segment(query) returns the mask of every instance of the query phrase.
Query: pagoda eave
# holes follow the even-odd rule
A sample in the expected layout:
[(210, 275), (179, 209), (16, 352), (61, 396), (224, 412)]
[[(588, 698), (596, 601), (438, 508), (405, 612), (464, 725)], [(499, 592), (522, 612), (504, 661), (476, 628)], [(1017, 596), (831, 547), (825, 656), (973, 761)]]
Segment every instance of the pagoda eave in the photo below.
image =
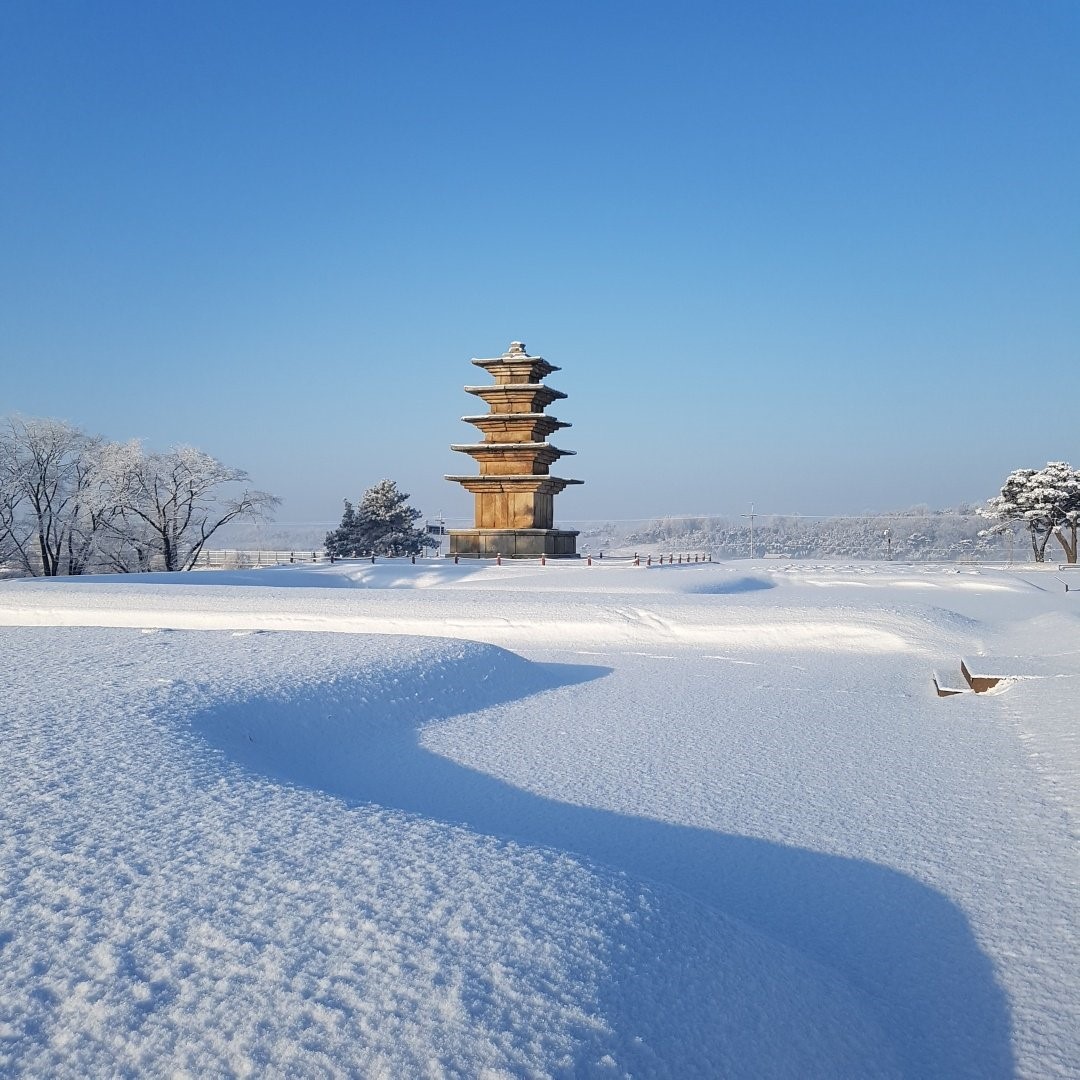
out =
[(509, 444), (541, 442), (555, 431), (572, 426), (568, 423), (543, 413), (531, 412), (505, 412), (462, 417), (463, 422), (472, 424), (481, 430), (487, 443), (494, 444), (504, 443)]
[(534, 492), (542, 494), (557, 494), (567, 486), (584, 484), (581, 480), (533, 474), (494, 475), (446, 475), (444, 479), (461, 484), (467, 490), (473, 493), (514, 492)]
[(542, 412), (525, 412), (521, 413), (503, 413), (497, 414), (487, 413), (478, 415), (462, 416), (461, 421), (480, 426), (483, 423), (497, 423), (501, 425), (518, 422), (525, 423), (542, 423), (546, 426), (552, 426), (553, 430), (571, 427), (572, 423), (558, 420), (554, 417)]
[(514, 414), (543, 411), (554, 401), (565, 398), (566, 394), (541, 383), (508, 383), (465, 387), (466, 392), (483, 399), (493, 414)]
[(528, 356), (512, 357), (505, 355), (500, 357), (490, 358), (472, 358), (471, 363), (482, 368), (487, 369), (493, 366), (507, 366), (513, 364), (528, 364), (545, 369), (544, 374), (562, 370), (561, 367), (550, 364), (545, 358), (537, 356)]
[(550, 400), (565, 399), (568, 395), (545, 384), (537, 382), (533, 383), (528, 382), (524, 383), (498, 383), (479, 386), (465, 386), (464, 390), (468, 393), (483, 397), (486, 393), (496, 396), (503, 396), (510, 393), (534, 393), (542, 391), (544, 396)]
[(560, 449), (547, 442), (495, 443), (486, 442), (474, 444), (451, 444), (450, 448), (454, 451), (471, 454), (475, 452), (489, 454), (493, 456), (503, 456), (510, 452), (521, 452), (550, 453), (557, 457), (575, 455), (576, 451)]
[(473, 359), (471, 363), (482, 368), (499, 383), (540, 382), (548, 375), (561, 369), (546, 362), (543, 358), (523, 357), (503, 357), (487, 360)]

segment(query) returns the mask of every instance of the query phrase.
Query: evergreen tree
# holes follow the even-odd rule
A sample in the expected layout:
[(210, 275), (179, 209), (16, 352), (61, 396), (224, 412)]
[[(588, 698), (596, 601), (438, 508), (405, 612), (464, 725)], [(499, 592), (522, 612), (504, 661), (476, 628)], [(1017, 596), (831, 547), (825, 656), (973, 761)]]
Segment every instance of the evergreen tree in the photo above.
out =
[(999, 496), (993, 497), (979, 513), (998, 522), (993, 531), (1007, 527), (1012, 522), (1018, 522), (1029, 531), (1035, 562), (1044, 563), (1047, 543), (1052, 536), (1058, 540), (1069, 564), (1077, 561), (1077, 533), (1080, 526), (1080, 472), (1066, 462), (1050, 462), (1042, 469), (1018, 469), (1009, 474)]
[(423, 529), (414, 527), (414, 523), (422, 516), (420, 511), (408, 505), (409, 494), (399, 491), (394, 480), (384, 479), (366, 491), (356, 509), (347, 499), (341, 525), (327, 535), (325, 545), (328, 554), (339, 558), (359, 557), (371, 554), (387, 556), (420, 555), (425, 548), (438, 547), (438, 541), (426, 535)]
[(328, 555), (334, 558), (354, 557), (360, 554), (361, 546), (361, 539), (357, 534), (357, 520), (353, 504), (348, 499), (344, 499), (345, 508), (341, 522), (338, 528), (327, 533), (325, 540), (325, 549)]

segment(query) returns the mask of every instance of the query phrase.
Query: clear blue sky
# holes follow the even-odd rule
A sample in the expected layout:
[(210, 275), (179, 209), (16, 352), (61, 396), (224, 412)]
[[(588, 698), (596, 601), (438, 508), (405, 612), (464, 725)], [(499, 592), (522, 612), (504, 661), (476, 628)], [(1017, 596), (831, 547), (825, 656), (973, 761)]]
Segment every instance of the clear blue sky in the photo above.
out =
[(471, 514), (469, 497), (440, 478), (473, 466), (447, 446), (474, 436), (457, 418), (477, 405), (460, 387), (478, 379), (469, 357), (496, 355), (516, 338), (564, 369), (549, 381), (570, 395), (552, 411), (574, 424), (554, 441), (579, 453), (558, 471), (587, 481), (558, 498), (559, 519), (757, 510), (811, 514), (976, 501), (993, 494), (1010, 468), (1080, 457), (1080, 11), (1074, 0), (995, 2), (479, 3), (5, 2), (0, 13), (0, 411), (63, 417), (111, 438), (200, 445), (286, 498), (281, 520), (337, 519), (341, 499), (391, 475), (426, 513)]

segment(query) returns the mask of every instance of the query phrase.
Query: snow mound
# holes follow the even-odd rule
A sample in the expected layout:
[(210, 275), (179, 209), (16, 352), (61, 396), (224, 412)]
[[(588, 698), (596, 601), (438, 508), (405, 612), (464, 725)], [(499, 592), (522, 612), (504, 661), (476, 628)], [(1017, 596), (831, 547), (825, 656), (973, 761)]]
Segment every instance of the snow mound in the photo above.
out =
[[(564, 665), (532, 665), (493, 646), (413, 640), (72, 630), (0, 632), (7, 658), (0, 792), (6, 827), (0, 841), (0, 1072), (18, 1075), (93, 1076), (129, 1073), (420, 1076), (896, 1076), (890, 1048), (858, 992), (825, 967), (686, 896), (554, 848), (524, 844), (400, 809), (431, 795), (411, 724), (458, 708), (601, 676), (594, 667), (575, 674)], [(369, 786), (387, 768), (389, 806), (372, 801)], [(326, 794), (347, 781), (362, 804)], [(468, 771), (457, 769), (458, 797), (469, 804)], [(439, 797), (454, 806), (454, 785), (443, 785)], [(11, 671), (33, 669), (35, 680), (13, 679)], [(108, 654), (121, 681), (99, 663)]]

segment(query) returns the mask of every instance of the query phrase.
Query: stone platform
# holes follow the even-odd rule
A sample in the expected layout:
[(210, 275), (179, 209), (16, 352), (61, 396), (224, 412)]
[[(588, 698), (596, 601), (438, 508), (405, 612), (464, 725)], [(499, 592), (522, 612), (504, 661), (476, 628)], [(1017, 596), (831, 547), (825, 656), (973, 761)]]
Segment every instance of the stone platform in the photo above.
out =
[(577, 558), (576, 546), (577, 530), (539, 529), (470, 529), (450, 531), (448, 557), (473, 558), (493, 558), (497, 555), (507, 558), (538, 558), (542, 555), (551, 558)]

